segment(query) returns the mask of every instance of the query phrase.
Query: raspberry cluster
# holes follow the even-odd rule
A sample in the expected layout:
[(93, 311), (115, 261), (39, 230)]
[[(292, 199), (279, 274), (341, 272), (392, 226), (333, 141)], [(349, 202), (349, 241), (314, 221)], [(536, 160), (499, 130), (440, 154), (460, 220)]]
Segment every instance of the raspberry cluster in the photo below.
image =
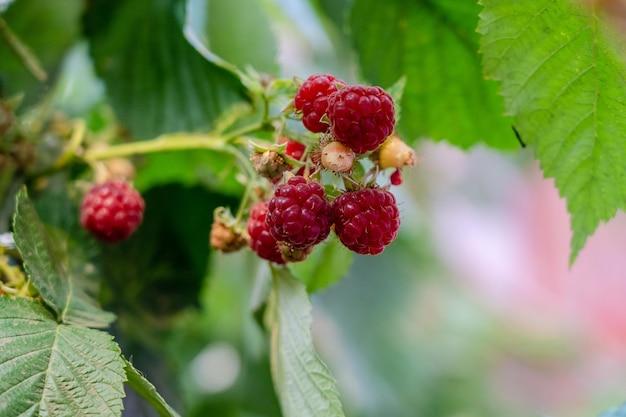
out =
[(359, 254), (374, 255), (380, 254), (396, 237), (400, 225), (399, 212), (395, 198), (390, 192), (380, 188), (366, 188), (355, 191), (344, 192), (330, 204), (320, 183), (299, 176), (293, 176), (285, 183), (277, 187), (268, 203), (259, 203), (253, 207), (248, 224), (251, 248), (262, 258), (277, 263), (300, 260), (294, 259), (292, 254), (296, 251), (302, 256), (306, 256), (312, 247), (325, 239), (329, 235), (332, 225), (340, 241), (349, 249)]
[[(395, 198), (387, 189), (402, 183), (401, 168), (415, 163), (415, 153), (394, 132), (396, 120), (393, 98), (380, 87), (348, 84), (329, 74), (317, 74), (309, 77), (300, 84), (291, 106), (282, 114), (282, 124), (275, 124), (277, 141), (268, 145), (252, 143), (251, 165), (259, 178), (250, 179), (249, 189), (258, 201), (248, 211), (247, 228), (241, 224), (248, 203), (246, 198), (235, 217), (224, 207), (215, 211), (209, 242), (214, 249), (227, 253), (236, 251), (246, 244), (261, 258), (277, 264), (301, 261), (310, 253), (313, 247), (326, 239), (332, 230), (347, 248), (359, 254), (378, 255), (395, 239), (400, 225), (399, 212)], [(112, 243), (128, 239), (142, 223), (145, 204), (140, 194), (125, 180), (132, 176), (132, 163), (120, 160), (126, 168), (117, 176), (111, 175), (114, 170), (108, 168), (103, 179), (96, 179), (100, 184), (91, 188), (84, 197), (81, 207), (80, 219), (82, 226), (99, 240)], [(298, 140), (286, 136), (286, 118), (300, 118), (305, 128), (312, 133), (298, 134)], [(388, 184), (379, 185), (379, 173), (386, 171)], [(322, 175), (323, 171), (336, 176), (338, 181), (326, 181)], [(367, 158), (371, 161), (363, 166), (360, 161)], [(265, 185), (259, 185), (261, 178), (266, 178)], [(370, 166), (375, 165), (366, 172), (364, 166)], [(338, 186), (343, 181), (343, 189)]]
[[(359, 254), (378, 255), (396, 238), (401, 221), (395, 197), (387, 189), (392, 185), (400, 185), (402, 181), (401, 168), (415, 163), (414, 151), (394, 134), (396, 119), (393, 98), (380, 87), (349, 85), (329, 74), (317, 74), (309, 77), (301, 83), (293, 100), (293, 114), (301, 119), (304, 128), (316, 135), (304, 134), (299, 136), (307, 143), (284, 136), (284, 127), (277, 129), (280, 134), (275, 144), (265, 146), (255, 145), (255, 152), (251, 157), (256, 173), (270, 180), (271, 190), (261, 193), (260, 201), (251, 208), (247, 226), (249, 247), (261, 258), (280, 264), (300, 261), (310, 253), (313, 247), (326, 239), (332, 230), (347, 248)], [(337, 188), (337, 181), (326, 183), (320, 173), (324, 171), (334, 175), (344, 184), (343, 189)], [(378, 182), (381, 171), (386, 178), (387, 186)], [(374, 167), (365, 172), (363, 167), (372, 163)], [(362, 159), (370, 159), (370, 163), (361, 166)]]

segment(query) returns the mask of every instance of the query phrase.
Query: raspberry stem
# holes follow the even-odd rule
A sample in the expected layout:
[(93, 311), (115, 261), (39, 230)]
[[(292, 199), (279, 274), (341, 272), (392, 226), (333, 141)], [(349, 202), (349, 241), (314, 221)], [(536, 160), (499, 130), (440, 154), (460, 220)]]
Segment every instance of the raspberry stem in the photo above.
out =
[(203, 134), (174, 134), (164, 135), (154, 140), (137, 142), (115, 145), (105, 149), (100, 149), (90, 150), (85, 153), (84, 158), (89, 163), (101, 160), (137, 155), (170, 151), (198, 149), (205, 149), (228, 153), (234, 156), (246, 170), (250, 177), (253, 177), (255, 174), (247, 158), (234, 146), (228, 143), (233, 139), (242, 135), (248, 133), (258, 130), (261, 126), (260, 124), (255, 124), (224, 136), (215, 136)]
[(86, 124), (84, 120), (77, 120), (74, 124), (74, 128), (73, 132), (69, 142), (59, 157), (54, 163), (52, 168), (56, 169), (64, 166), (74, 158), (85, 136), (86, 130)]
[(249, 180), (243, 195), (240, 202), (235, 218), (235, 223), (238, 224), (242, 220), (244, 212), (247, 207), (251, 197), (254, 186), (254, 181)]

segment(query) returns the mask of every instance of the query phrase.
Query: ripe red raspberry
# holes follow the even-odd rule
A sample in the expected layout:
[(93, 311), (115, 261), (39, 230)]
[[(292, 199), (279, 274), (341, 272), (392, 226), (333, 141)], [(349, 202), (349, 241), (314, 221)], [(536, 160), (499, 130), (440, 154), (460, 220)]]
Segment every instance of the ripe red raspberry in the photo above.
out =
[(298, 111), (302, 111), (303, 117), (302, 121), (305, 127), (312, 132), (316, 133), (328, 131), (329, 125), (320, 121), (326, 112), (328, 107), (328, 99), (331, 94), (337, 91), (338, 87), (345, 83), (329, 74), (316, 74), (308, 77), (299, 88), (294, 99), (294, 103), (295, 107)]
[(378, 87), (357, 86), (343, 88), (334, 93), (329, 99), (327, 114), (331, 124), (331, 130), (336, 139), (351, 148), (355, 153), (360, 154), (377, 149), (394, 130), (395, 122), (395, 113), (393, 100), (384, 90)]
[(391, 243), (396, 237), (400, 225), (399, 213), (394, 196), (386, 190), (369, 188), (352, 192), (347, 192), (338, 197), (333, 203), (333, 219), (335, 223), (335, 232), (343, 244), (351, 250), (360, 254), (376, 255), (382, 252), (385, 246)]
[(285, 184), (278, 187), (275, 191), (274, 197), (269, 201), (267, 224), (272, 234), (276, 239), (289, 245), (293, 248), (307, 248), (320, 242), (328, 236), (331, 224), (331, 206), (325, 198), (324, 189), (319, 183), (308, 180), (301, 176), (294, 176)]
[(140, 194), (129, 184), (123, 181), (110, 181), (95, 186), (84, 196), (80, 211), (80, 220), (83, 227), (100, 240), (111, 243), (127, 239), (138, 227), (142, 223), (145, 204)]
[(403, 182), (402, 174), (400, 170), (401, 169), (397, 169), (391, 174), (390, 179), (390, 183), (395, 186), (398, 186), (402, 184)]
[(249, 244), (252, 250), (260, 257), (266, 260), (279, 264), (284, 264), (285, 262), (279, 250), (276, 239), (270, 233), (266, 225), (267, 207), (267, 203), (263, 202), (259, 202), (251, 208), (247, 229), (250, 240)]
[(306, 147), (303, 143), (296, 141), (297, 140), (288, 139), (286, 142), (285, 154), (292, 158), (297, 160), (301, 160), (304, 154)]

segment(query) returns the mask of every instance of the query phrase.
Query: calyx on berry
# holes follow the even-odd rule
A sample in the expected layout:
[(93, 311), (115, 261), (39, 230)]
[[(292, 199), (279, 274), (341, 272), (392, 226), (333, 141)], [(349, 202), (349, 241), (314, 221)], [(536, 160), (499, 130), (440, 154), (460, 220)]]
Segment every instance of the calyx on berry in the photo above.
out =
[(254, 169), (259, 175), (272, 181), (280, 178), (284, 172), (290, 169), (291, 167), (282, 155), (275, 151), (269, 150), (261, 152), (256, 152), (252, 154), (251, 158), (252, 165)]
[(284, 260), (291, 263), (300, 262), (305, 260), (311, 252), (313, 248), (313, 246), (302, 248), (295, 248), (288, 244), (284, 242), (278, 242), (278, 247), (281, 254)]
[(247, 241), (243, 233), (236, 224), (235, 220), (227, 209), (220, 207), (215, 210), (214, 215), (214, 219), (211, 227), (210, 236), (210, 244), (213, 249), (218, 250), (224, 253), (231, 253), (239, 250), (247, 244)]

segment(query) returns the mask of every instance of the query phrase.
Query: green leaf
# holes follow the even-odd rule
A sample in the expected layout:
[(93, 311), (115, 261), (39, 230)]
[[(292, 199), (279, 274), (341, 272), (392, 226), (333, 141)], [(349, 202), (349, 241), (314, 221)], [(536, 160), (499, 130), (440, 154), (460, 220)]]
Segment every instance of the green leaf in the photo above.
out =
[(400, 123), (401, 118), (402, 114), (402, 108), (401, 104), (404, 93), (406, 86), (406, 77), (402, 76), (399, 80), (389, 87), (386, 90), (392, 98), (394, 102), (394, 106), (395, 112), (396, 123)]
[(203, 185), (210, 189), (222, 192), (231, 195), (241, 195), (243, 187), (235, 178), (240, 169), (232, 156), (205, 150), (191, 150), (150, 154), (144, 157), (138, 170), (134, 183), (139, 190), (145, 190), (156, 186), (174, 183), (180, 183), (187, 186)]
[(271, 365), (275, 388), (285, 417), (343, 417), (344, 414), (335, 381), (325, 364), (321, 361), (314, 348), (311, 333), (311, 306), (304, 285), (299, 282), (285, 268), (273, 269), (273, 287), (270, 301), (271, 333)]
[(103, 275), (107, 277), (107, 286), (112, 292), (111, 301), (119, 315), (128, 314), (135, 323), (139, 320), (135, 313), (138, 308), (161, 318), (169, 316), (182, 309), (197, 304), (203, 280), (206, 275), (210, 252), (208, 239), (212, 221), (212, 214), (216, 206), (237, 207), (238, 200), (217, 193), (213, 193), (202, 187), (186, 187), (179, 184), (168, 185), (152, 188), (143, 194), (147, 209), (141, 226), (131, 238), (116, 245), (108, 245), (102, 248), (101, 266)]
[(276, 40), (272, 31), (269, 19), (262, 2), (255, 0), (189, 0), (188, 7), (188, 27), (193, 34), (210, 53), (208, 57), (213, 57), (219, 65), (222, 60), (241, 68), (253, 67), (257, 70), (273, 74), (277, 74), (279, 70), (276, 60), (277, 52)]
[(314, 7), (318, 9), (319, 13), (326, 17), (339, 28), (344, 28), (350, 8), (352, 0), (310, 0), (310, 2)]
[(137, 0), (121, 1), (95, 0), (90, 3), (86, 17), (86, 26), (97, 73), (104, 79), (109, 97), (118, 117), (134, 136), (141, 138), (150, 138), (166, 132), (207, 130), (219, 114), (236, 103), (246, 100), (245, 92), (239, 79), (231, 72), (205, 59), (186, 39), (183, 32), (184, 18), (184, 3), (179, 0)]
[(76, 263), (71, 261), (67, 252), (68, 242), (60, 237), (58, 233), (53, 234), (47, 231), (28, 196), (25, 187), (16, 196), (16, 210), (14, 220), (14, 238), (18, 249), (24, 261), (24, 266), (28, 276), (46, 304), (55, 312), (57, 319), (61, 322), (93, 327), (107, 327), (114, 319), (114, 315), (100, 309), (95, 302), (86, 292), (87, 283), (81, 280), (80, 269)]
[(598, 18), (564, 0), (521, 0), (513, 2), (502, 0), (485, 0), (479, 30), (483, 36), (482, 49), (486, 74), (501, 82), (501, 89), (507, 110), (515, 119), (515, 125), (527, 143), (532, 144), (545, 175), (554, 179), (561, 194), (567, 201), (573, 232), (570, 262), (573, 262), (589, 236), (596, 230), (599, 224), (612, 218), (618, 209), (626, 207), (626, 147), (623, 139), (626, 134), (626, 69), (622, 59), (609, 43), (607, 35), (599, 25)]
[(352, 253), (344, 247), (336, 237), (332, 237), (323, 243), (317, 246), (305, 261), (297, 263), (291, 264), (290, 268), (294, 275), (307, 286), (307, 290), (311, 293), (328, 287), (337, 282), (346, 275), (352, 263), (353, 257)]
[(411, 144), (419, 137), (445, 139), (454, 144), (466, 148), (482, 141), (491, 146), (499, 148), (513, 148), (518, 146), (510, 127), (510, 123), (503, 115), (502, 99), (496, 94), (496, 84), (483, 78), (478, 49), (478, 37), (475, 31), (479, 9), (475, 0), (438, 0), (424, 1), (402, 0), (355, 0), (350, 18), (352, 38), (358, 53), (362, 73), (369, 82), (388, 87), (405, 74), (406, 86), (402, 103), (403, 117), (399, 126), (401, 132)]
[[(83, 3), (79, 0), (68, 0), (60, 2), (53, 2), (46, 0), (21, 0), (13, 2), (2, 16), (14, 33), (38, 60), (50, 76), (54, 75), (66, 51), (78, 36), (80, 30), (79, 23)], [(26, 92), (31, 102), (35, 97), (36, 93), (43, 93), (43, 85), (31, 74), (4, 41), (0, 39), (0, 95), (8, 96), (21, 92)]]
[(100, 331), (72, 325), (58, 324), (48, 310), (38, 303), (24, 299), (12, 299), (0, 296), (0, 383), (0, 416), (25, 416), (58, 417), (88, 415), (107, 417), (120, 417), (122, 408), (123, 388), (125, 377), (119, 348), (110, 335)]
[(157, 411), (159, 416), (164, 417), (181, 417), (172, 407), (171, 408), (157, 391), (153, 384), (149, 381), (127, 360), (123, 359), (128, 385), (132, 387), (134, 391), (147, 401)]

